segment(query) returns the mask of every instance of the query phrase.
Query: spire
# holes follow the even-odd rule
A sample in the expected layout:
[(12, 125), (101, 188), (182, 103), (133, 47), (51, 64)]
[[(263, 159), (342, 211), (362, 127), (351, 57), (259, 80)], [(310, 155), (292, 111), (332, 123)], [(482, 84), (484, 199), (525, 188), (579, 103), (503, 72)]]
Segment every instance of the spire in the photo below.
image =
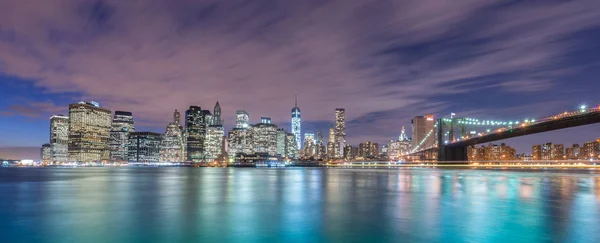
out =
[(295, 94), (295, 107), (297, 107), (297, 91)]

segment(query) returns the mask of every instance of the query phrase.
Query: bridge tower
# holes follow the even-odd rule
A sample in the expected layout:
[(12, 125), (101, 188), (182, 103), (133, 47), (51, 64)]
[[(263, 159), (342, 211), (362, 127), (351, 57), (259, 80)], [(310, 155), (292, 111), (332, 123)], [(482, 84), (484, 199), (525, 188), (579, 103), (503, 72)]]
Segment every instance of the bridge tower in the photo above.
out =
[[(445, 136), (445, 132), (444, 129), (449, 122), (450, 127), (449, 136), (450, 140), (454, 138), (454, 127), (456, 118), (446, 119), (441, 117), (438, 121), (437, 131), (438, 151), (438, 161), (454, 161), (467, 163), (468, 159), (467, 148), (466, 146), (457, 146), (447, 145), (444, 140)], [(461, 133), (465, 133), (465, 127), (461, 125)]]

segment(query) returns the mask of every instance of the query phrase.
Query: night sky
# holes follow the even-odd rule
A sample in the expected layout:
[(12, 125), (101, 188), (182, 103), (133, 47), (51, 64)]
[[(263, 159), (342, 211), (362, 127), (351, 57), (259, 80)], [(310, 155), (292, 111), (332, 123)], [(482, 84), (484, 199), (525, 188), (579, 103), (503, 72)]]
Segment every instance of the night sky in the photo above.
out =
[[(163, 132), (175, 108), (183, 112), (189, 104), (212, 110), (218, 95), (227, 129), (233, 125), (236, 109), (248, 110), (253, 123), (260, 121), (261, 115), (271, 117), (276, 124), (290, 130), (291, 109), (297, 91), (303, 118), (303, 132), (323, 131), (326, 138), (337, 107), (346, 108), (348, 141), (353, 144), (368, 140), (382, 142), (397, 138), (403, 125), (409, 130), (411, 117), (432, 113), (439, 117), (451, 114), (487, 119), (510, 120), (539, 117), (574, 109), (583, 104), (596, 105), (600, 104), (600, 0), (567, 1), (417, 0), (406, 1), (346, 0), (259, 1), (123, 0), (94, 1), (90, 0), (0, 0), (0, 147), (35, 147), (30, 153), (39, 157), (39, 147), (49, 139), (49, 117), (56, 113), (68, 114), (68, 103), (94, 99), (110, 110), (133, 111), (137, 129)], [(582, 127), (520, 138), (506, 141), (522, 152), (531, 152), (531, 144), (551, 141), (568, 144), (594, 140), (600, 136), (600, 125)], [(11, 157), (4, 148), (0, 157)]]

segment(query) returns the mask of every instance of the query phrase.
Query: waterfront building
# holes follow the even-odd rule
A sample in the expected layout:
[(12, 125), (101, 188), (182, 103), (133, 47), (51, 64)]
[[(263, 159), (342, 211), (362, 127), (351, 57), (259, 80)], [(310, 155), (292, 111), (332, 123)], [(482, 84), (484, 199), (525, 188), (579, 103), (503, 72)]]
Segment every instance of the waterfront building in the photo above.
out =
[(260, 123), (251, 126), (249, 130), (252, 138), (252, 143), (254, 147), (254, 153), (266, 153), (274, 157), (277, 153), (277, 126), (273, 124), (269, 123)]
[(69, 128), (68, 151), (69, 161), (80, 162), (87, 162), (108, 160), (110, 156), (109, 144), (111, 127), (111, 117), (112, 113), (110, 109), (103, 108), (96, 102), (85, 102), (81, 102), (69, 105)]
[(236, 128), (248, 128), (249, 126), (249, 113), (244, 110), (237, 110), (236, 113)]
[(580, 146), (578, 145), (580, 144), (574, 144), (570, 147), (566, 148), (566, 150), (565, 155), (567, 159), (572, 160), (577, 160), (582, 159), (582, 155)]
[(342, 148), (344, 148), (346, 144), (346, 126), (345, 113), (345, 109), (341, 108), (336, 108), (335, 111), (335, 146), (337, 156), (342, 158), (343, 154)]
[(388, 144), (387, 150), (387, 154), (388, 158), (393, 160), (400, 159), (404, 156), (410, 153), (411, 146), (411, 142), (409, 138), (406, 136), (405, 132), (405, 128), (406, 127), (402, 126), (401, 133), (397, 140), (391, 140)]
[(297, 95), (296, 93), (295, 100), (295, 105), (292, 109), (291, 113), (292, 117), (291, 122), (291, 132), (295, 135), (295, 139), (297, 146), (297, 150), (301, 149), (302, 148), (301, 127), (301, 111), (297, 103)]
[(292, 133), (286, 133), (286, 138), (285, 142), (286, 146), (285, 156), (291, 159), (294, 159), (298, 157), (298, 149), (296, 141), (296, 134)]
[(223, 125), (223, 120), (221, 116), (221, 108), (219, 102), (217, 101), (214, 107), (213, 112), (213, 120), (212, 124), (215, 125)]
[(370, 142), (372, 141), (368, 141), (359, 144), (359, 157), (361, 157), (365, 159), (374, 159), (379, 157), (379, 153), (378, 148), (379, 147), (378, 143)]
[(328, 142), (327, 145), (327, 155), (328, 159), (334, 159), (336, 157), (335, 150), (335, 144), (332, 142)]
[(561, 160), (565, 159), (565, 154), (564, 145), (562, 144), (553, 144), (551, 148), (551, 159), (554, 160)]
[(55, 115), (50, 118), (50, 144), (51, 156), (50, 161), (55, 162), (68, 162), (68, 147), (69, 125), (69, 117), (61, 115)]
[(51, 144), (47, 143), (42, 145), (40, 153), (41, 153), (41, 159), (43, 163), (51, 163), (52, 161), (52, 151)]
[(160, 148), (161, 144), (162, 134), (158, 133), (150, 132), (129, 132), (128, 147), (128, 162), (149, 163), (154, 163), (160, 161)]
[(131, 112), (123, 111), (115, 111), (112, 122), (110, 134), (110, 157), (111, 161), (128, 161), (127, 157), (128, 155), (128, 141), (129, 133), (135, 132), (134, 120)]
[(280, 156), (285, 157), (286, 155), (286, 136), (287, 132), (282, 128), (279, 128), (277, 131), (277, 155)]
[(160, 148), (160, 162), (181, 162), (185, 161), (184, 152), (185, 147), (182, 129), (179, 118), (180, 117), (179, 113), (176, 109), (173, 116), (173, 122), (169, 123), (164, 133)]
[(254, 153), (254, 148), (251, 134), (249, 130), (244, 128), (234, 128), (228, 132), (228, 151), (230, 158), (234, 158), (237, 154), (241, 153), (250, 154)]
[(532, 148), (532, 160), (542, 160), (542, 146), (540, 145), (533, 145)]
[(467, 148), (468, 158), (469, 161), (500, 161), (513, 160), (517, 160), (517, 155), (515, 149), (503, 143), (499, 145), (494, 144), (490, 144), (487, 146), (483, 146), (483, 145), (479, 148), (472, 146)]
[(206, 131), (206, 125), (203, 118), (203, 113), (200, 106), (190, 106), (186, 113), (186, 123), (187, 157), (187, 161), (197, 162), (201, 162), (203, 159), (204, 146), (204, 142)]
[(205, 144), (205, 153), (206, 161), (212, 162), (222, 156), (224, 152), (223, 149), (223, 143), (224, 129), (222, 125), (210, 125), (207, 129)]
[(566, 158), (565, 153), (564, 146), (563, 144), (559, 144), (545, 143), (547, 144), (535, 145), (532, 148), (532, 156), (533, 160), (562, 160)]
[(435, 134), (434, 125), (435, 123), (433, 115), (429, 114), (430, 115), (420, 116), (415, 117), (411, 120), (412, 128), (412, 141), (411, 145), (412, 149), (421, 150), (431, 148), (435, 146), (436, 137)]
[(303, 156), (308, 157), (313, 157), (316, 155), (316, 151), (315, 136), (313, 133), (306, 133), (305, 132), (304, 137)]
[(592, 160), (596, 160), (600, 159), (600, 141), (592, 141), (588, 142), (583, 143), (583, 159), (589, 160), (594, 159)]

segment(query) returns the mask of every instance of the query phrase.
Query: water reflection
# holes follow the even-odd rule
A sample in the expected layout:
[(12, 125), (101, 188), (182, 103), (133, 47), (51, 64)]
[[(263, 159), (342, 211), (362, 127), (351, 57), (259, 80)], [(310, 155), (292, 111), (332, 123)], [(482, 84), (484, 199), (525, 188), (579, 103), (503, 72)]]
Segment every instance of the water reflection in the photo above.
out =
[(568, 172), (535, 172), (429, 169), (334, 169), (312, 168), (273, 169), (229, 168), (79, 168), (75, 169), (23, 168), (2, 168), (0, 173), (0, 234), (10, 242), (391, 242), (406, 241), (429, 242), (504, 242), (509, 240), (520, 242), (600, 242), (600, 236), (595, 232), (600, 222), (600, 176), (592, 171)]

